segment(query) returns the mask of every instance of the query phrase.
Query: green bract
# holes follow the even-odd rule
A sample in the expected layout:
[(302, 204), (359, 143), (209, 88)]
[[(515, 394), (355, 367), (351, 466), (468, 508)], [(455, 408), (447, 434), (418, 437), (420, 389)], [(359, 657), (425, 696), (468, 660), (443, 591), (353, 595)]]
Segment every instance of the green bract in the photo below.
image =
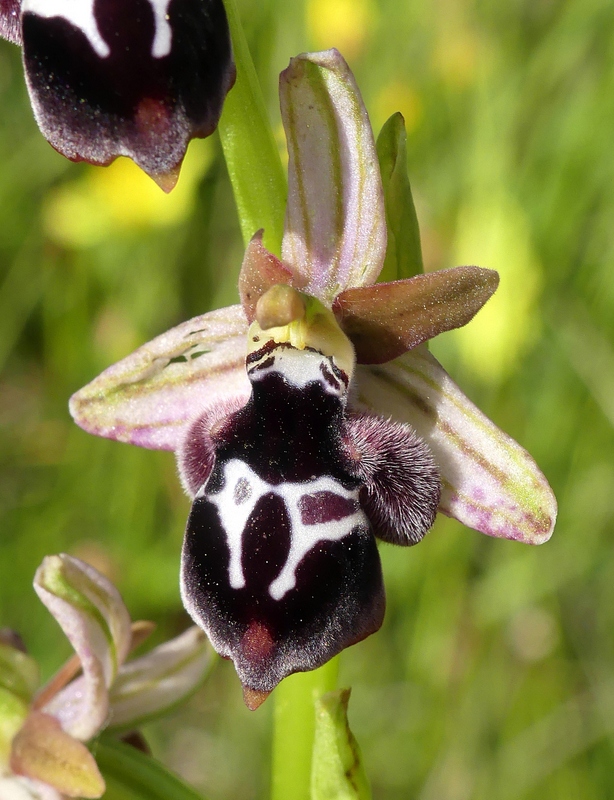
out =
[(325, 694), (316, 701), (315, 708), (316, 719), (311, 786), (311, 800), (371, 800), (372, 796), (362, 760), (359, 746), (349, 726), (347, 714), (350, 693), (350, 689), (342, 689)]

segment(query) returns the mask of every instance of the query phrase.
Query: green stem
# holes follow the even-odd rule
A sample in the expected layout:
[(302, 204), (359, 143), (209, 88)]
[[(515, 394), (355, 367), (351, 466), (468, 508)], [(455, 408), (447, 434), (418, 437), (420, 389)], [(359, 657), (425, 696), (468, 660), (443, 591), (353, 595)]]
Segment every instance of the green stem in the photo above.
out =
[(275, 699), (272, 767), (272, 800), (310, 800), (311, 767), (315, 724), (315, 700), (323, 694), (336, 688), (339, 656), (313, 672), (298, 673), (287, 678), (274, 690)]
[[(238, 210), (245, 245), (258, 229), (265, 228), (264, 245), (274, 253), (280, 255), (287, 193), (287, 183), (246, 39), (241, 26), (235, 0), (224, 0), (230, 28), (237, 71), (237, 81), (226, 100), (218, 129)], [(335, 658), (317, 671), (290, 676), (275, 689), (272, 778), (272, 800), (309, 800), (315, 717), (314, 700), (336, 687), (339, 660)]]
[(271, 126), (269, 122), (263, 97), (240, 20), (235, 0), (224, 0), (229, 23), (237, 72), (237, 79), (234, 87), (227, 96), (219, 126), (219, 132), (238, 211), (243, 239), (246, 245), (257, 230), (264, 228), (264, 244), (271, 251), (280, 256), (287, 191), (287, 182)]

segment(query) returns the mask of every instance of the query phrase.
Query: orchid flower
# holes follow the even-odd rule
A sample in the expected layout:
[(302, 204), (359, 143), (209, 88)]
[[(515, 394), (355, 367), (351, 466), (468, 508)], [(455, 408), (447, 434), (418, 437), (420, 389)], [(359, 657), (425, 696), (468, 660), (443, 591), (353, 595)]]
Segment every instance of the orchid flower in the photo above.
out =
[(496, 290), (497, 273), (471, 266), (444, 270), (386, 283), (375, 283), (385, 262), (387, 242), (386, 207), (373, 133), (354, 78), (341, 56), (335, 50), (296, 57), (280, 77), (281, 108), (289, 150), (289, 194), (281, 260), (265, 249), (258, 231), (247, 247), (239, 280), (241, 304), (202, 315), (168, 331), (109, 369), (72, 397), (70, 408), (76, 422), (88, 432), (145, 447), (175, 450), (184, 487), (194, 500), (183, 545), (181, 583), (184, 604), (220, 654), (233, 660), (249, 707), (256, 708), (279, 681), (293, 672), (313, 669), (381, 627), (385, 602), (376, 538), (404, 546), (417, 543), (431, 526), (438, 510), (484, 533), (530, 543), (549, 539), (557, 509), (550, 487), (528, 453), (490, 422), (467, 398), (428, 351), (424, 342), (441, 332), (466, 324)]
[(235, 78), (227, 20), (222, 0), (130, 0), (118, 3), (108, 0), (1, 0), (0, 5), (0, 36), (23, 47), (23, 62), (33, 110), (41, 132), (55, 149), (71, 160), (107, 165), (119, 155), (129, 156), (167, 191), (173, 188), (190, 138), (209, 136), (218, 123), (224, 99)]
[(5, 800), (60, 800), (64, 797), (96, 798), (103, 795), (105, 784), (93, 757), (84, 743), (92, 739), (104, 728), (112, 730), (131, 729), (144, 720), (165, 710), (187, 696), (203, 678), (211, 653), (204, 634), (195, 626), (137, 659), (126, 661), (129, 654), (152, 630), (153, 624), (143, 622), (131, 623), (128, 612), (116, 588), (92, 567), (72, 556), (47, 556), (35, 575), (34, 587), (41, 600), (59, 623), (75, 650), (75, 654), (46, 686), (38, 690), (38, 671), (36, 663), (18, 647), (18, 643), (5, 636), (0, 636), (0, 799)]

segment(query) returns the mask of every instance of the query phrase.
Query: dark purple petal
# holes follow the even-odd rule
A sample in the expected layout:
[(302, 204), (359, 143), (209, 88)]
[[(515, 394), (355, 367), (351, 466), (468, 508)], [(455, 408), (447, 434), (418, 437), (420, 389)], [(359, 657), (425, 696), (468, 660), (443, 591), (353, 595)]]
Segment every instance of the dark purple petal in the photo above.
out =
[(409, 425), (405, 425), (368, 414), (348, 415), (346, 426), (348, 451), (355, 464), (355, 473), (364, 484), (361, 494), (361, 502), (378, 538), (397, 545), (413, 545), (420, 541), (435, 521), (441, 490), (439, 473), (434, 459), (428, 447)]
[[(379, 629), (385, 608), (379, 556), (369, 522), (359, 503), (360, 480), (350, 473), (342, 439), (346, 384), (331, 386), (317, 366), (330, 360), (313, 350), (298, 351), (280, 344), (274, 349), (265, 346), (248, 358), (248, 372), (252, 385), (252, 396), (245, 406), (221, 424), (202, 452), (201, 463), (211, 462), (210, 443), (214, 441), (214, 465), (206, 483), (197, 494), (187, 526), (182, 557), (182, 596), (188, 612), (207, 633), (216, 651), (234, 661), (249, 707), (255, 707), (288, 674), (318, 667), (343, 649)], [(301, 371), (297, 373), (292, 354), (301, 360)], [(198, 462), (197, 446), (192, 459)]]
[(0, 0), (0, 37), (5, 39), (14, 44), (21, 45), (21, 26), (20, 17), (21, 9), (19, 0)]
[(224, 97), (234, 81), (235, 73), (226, 18), (222, 0), (77, 0), (71, 5), (52, 0), (25, 0), (23, 8), (23, 40), (26, 74), (34, 111), (41, 131), (57, 150), (70, 159), (105, 165), (119, 155), (127, 155), (167, 189), (172, 188), (190, 138), (212, 134), (218, 122)]

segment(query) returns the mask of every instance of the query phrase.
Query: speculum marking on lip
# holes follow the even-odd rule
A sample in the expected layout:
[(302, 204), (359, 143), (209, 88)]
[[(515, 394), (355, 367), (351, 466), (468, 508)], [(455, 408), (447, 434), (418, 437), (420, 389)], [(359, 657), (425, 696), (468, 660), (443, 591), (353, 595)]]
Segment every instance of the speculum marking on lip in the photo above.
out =
[(331, 476), (324, 475), (309, 482), (283, 482), (275, 485), (261, 479), (247, 463), (238, 459), (232, 459), (223, 465), (223, 485), (219, 491), (205, 494), (205, 499), (216, 507), (229, 549), (228, 579), (232, 589), (241, 589), (247, 585), (242, 564), (246, 529), (255, 525), (266, 527), (267, 519), (256, 521), (253, 517), (263, 499), (269, 496), (277, 497), (283, 504), (289, 521), (290, 547), (286, 560), (278, 574), (269, 586), (268, 591), (272, 599), (279, 600), (296, 585), (296, 570), (304, 557), (318, 542), (339, 540), (350, 534), (355, 527), (368, 527), (368, 522), (360, 507), (357, 488), (347, 489)]
[(298, 502), (301, 518), (301, 522), (305, 525), (312, 525), (341, 520), (345, 517), (353, 514), (360, 509), (357, 499), (345, 497), (334, 492), (326, 491), (304, 494)]

